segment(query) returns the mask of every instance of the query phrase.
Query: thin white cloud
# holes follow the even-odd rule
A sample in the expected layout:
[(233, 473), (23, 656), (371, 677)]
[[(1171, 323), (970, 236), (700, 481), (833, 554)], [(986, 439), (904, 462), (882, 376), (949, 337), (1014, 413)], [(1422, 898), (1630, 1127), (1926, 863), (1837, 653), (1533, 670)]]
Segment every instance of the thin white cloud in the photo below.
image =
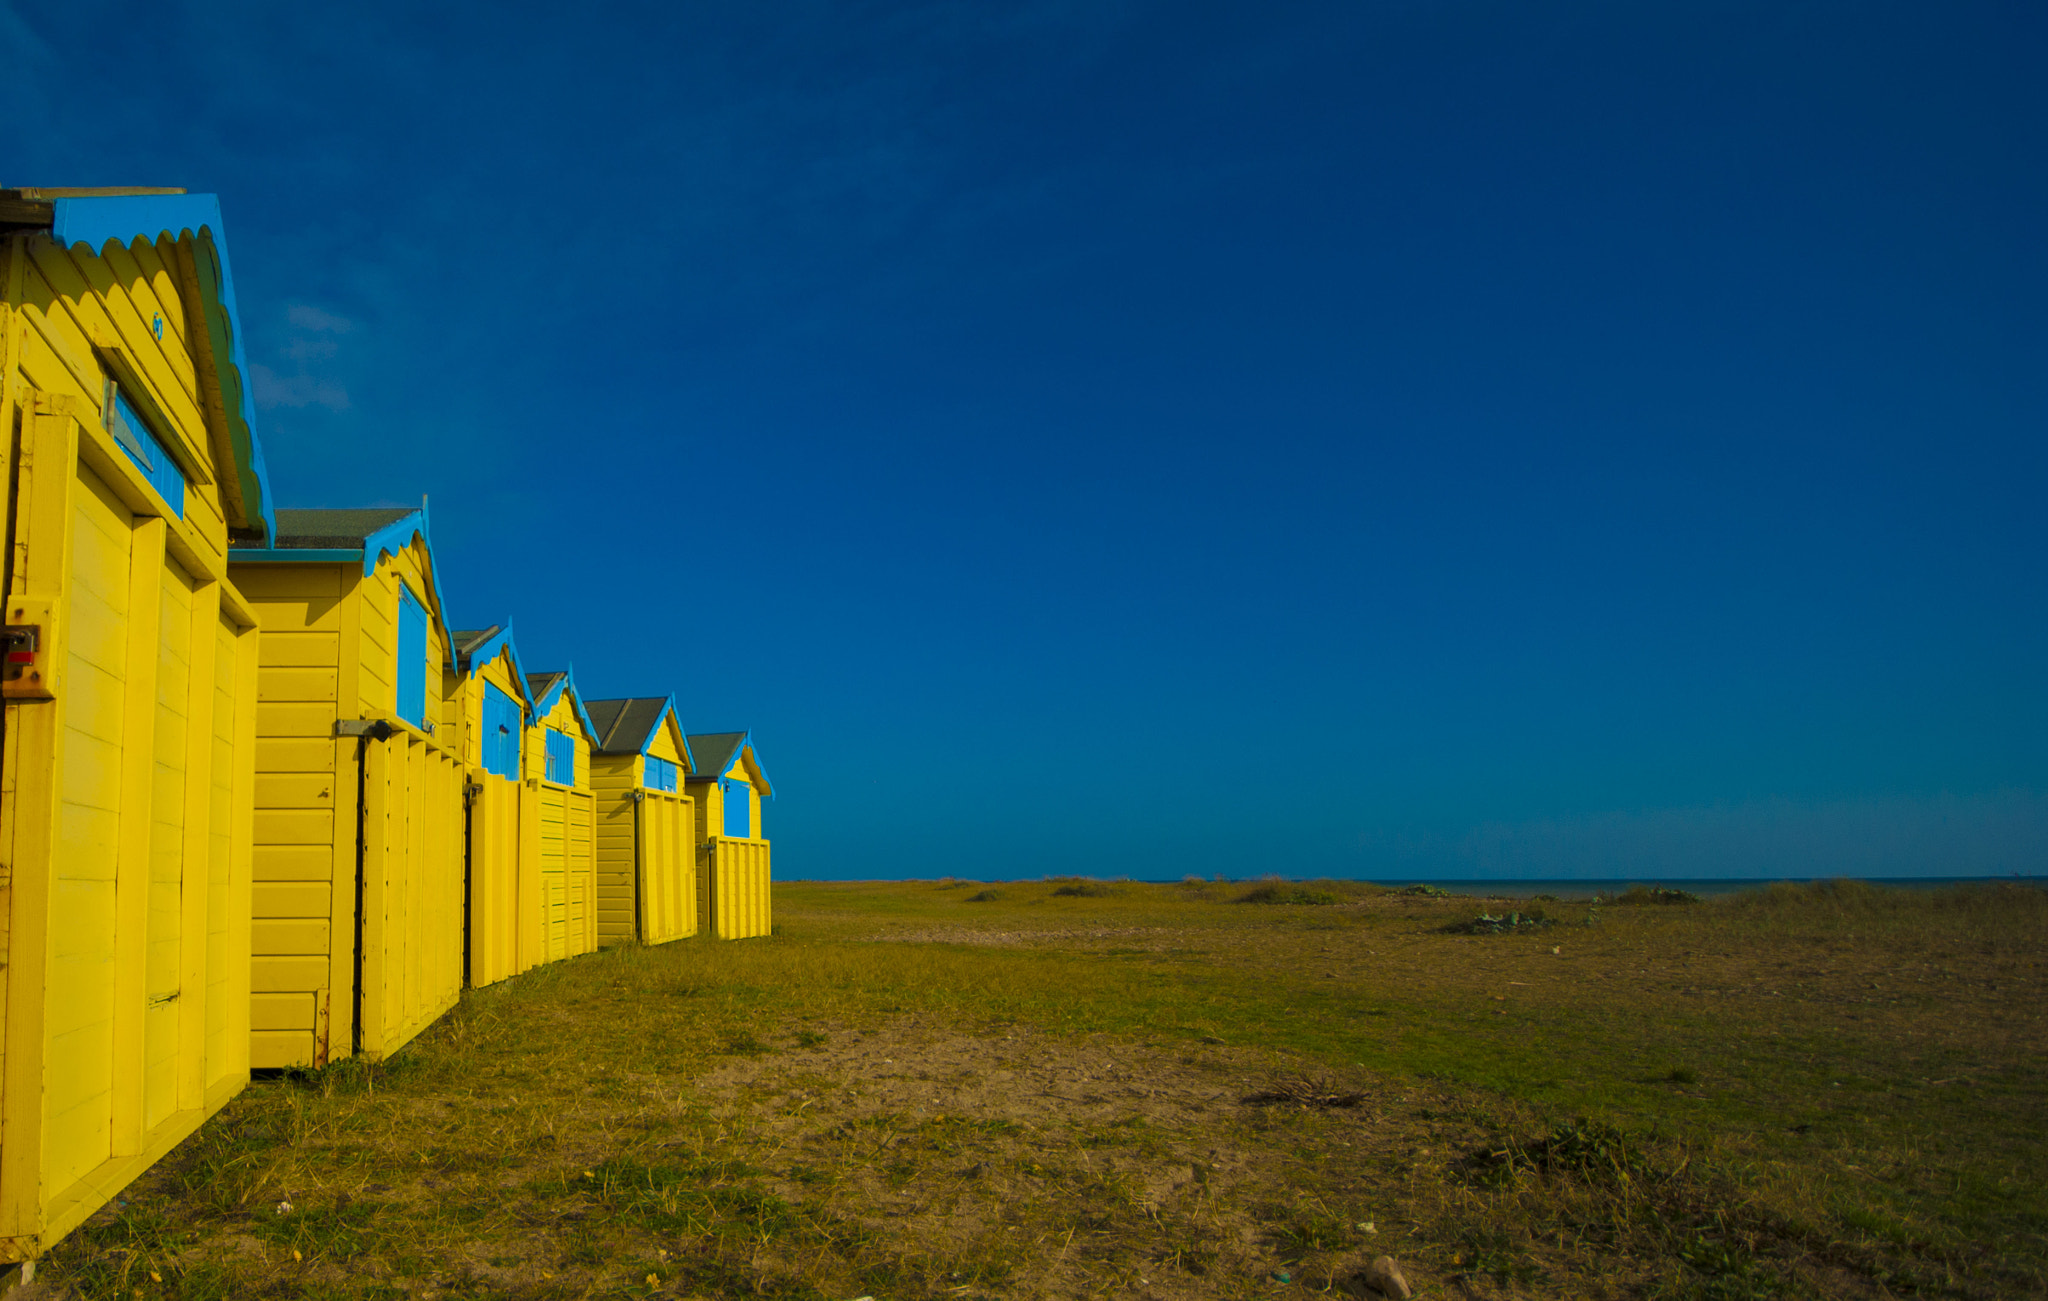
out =
[(318, 405), (338, 412), (349, 409), (350, 401), (346, 389), (338, 383), (306, 374), (281, 376), (261, 364), (251, 366), (255, 400), (259, 409), (269, 410), (281, 407), (302, 408)]
[(328, 333), (349, 333), (355, 328), (353, 321), (308, 304), (293, 304), (287, 308), (287, 319), (291, 325), (300, 329)]

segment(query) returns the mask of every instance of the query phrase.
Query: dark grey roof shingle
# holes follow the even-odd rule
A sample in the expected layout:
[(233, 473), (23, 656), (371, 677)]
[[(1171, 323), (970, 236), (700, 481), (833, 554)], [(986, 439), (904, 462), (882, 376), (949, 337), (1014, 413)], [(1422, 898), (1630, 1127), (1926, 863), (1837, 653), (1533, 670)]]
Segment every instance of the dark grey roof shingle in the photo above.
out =
[(727, 771), (748, 735), (745, 731), (724, 733), (690, 734), (686, 737), (691, 755), (698, 765), (693, 777), (705, 779), (716, 777)]
[(644, 747), (669, 704), (666, 697), (587, 700), (583, 704), (598, 732), (599, 740), (595, 748), (598, 753), (639, 753)]
[(450, 633), (454, 651), (459, 658), (466, 660), (479, 646), (502, 630), (502, 625), (493, 624), (484, 629), (474, 630), (455, 630)]
[(417, 511), (415, 507), (378, 507), (355, 509), (286, 509), (276, 511), (278, 536), (274, 546), (279, 549), (360, 548), (371, 535)]

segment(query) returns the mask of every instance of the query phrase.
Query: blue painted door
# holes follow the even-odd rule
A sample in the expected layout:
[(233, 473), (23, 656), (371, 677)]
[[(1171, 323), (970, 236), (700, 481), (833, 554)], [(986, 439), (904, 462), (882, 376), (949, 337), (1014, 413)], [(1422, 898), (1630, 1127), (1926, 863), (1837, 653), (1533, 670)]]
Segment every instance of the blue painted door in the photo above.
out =
[(396, 711), (399, 718), (417, 727), (424, 723), (426, 696), (426, 612), (408, 589), (401, 585), (400, 592), (395, 673)]
[(487, 682), (484, 687), (480, 762), (487, 771), (516, 782), (520, 776), (520, 747), (523, 713), (518, 703), (494, 685)]
[(721, 783), (724, 793), (724, 836), (732, 838), (748, 838), (752, 835), (751, 814), (751, 787), (746, 783), (725, 778)]

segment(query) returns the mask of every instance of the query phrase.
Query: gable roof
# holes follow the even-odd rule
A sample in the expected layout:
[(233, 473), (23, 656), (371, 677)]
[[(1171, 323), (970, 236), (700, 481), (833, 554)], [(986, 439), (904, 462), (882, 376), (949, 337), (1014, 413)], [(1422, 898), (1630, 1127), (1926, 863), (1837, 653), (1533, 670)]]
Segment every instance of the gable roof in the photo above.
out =
[(716, 778), (728, 771), (736, 757), (745, 764), (758, 791), (768, 800), (774, 797), (772, 785), (760, 765), (750, 741), (750, 731), (690, 734), (688, 738), (693, 753), (701, 758), (704, 767), (695, 775), (704, 780)]
[(587, 739), (594, 748), (598, 744), (600, 733), (573, 682), (573, 665), (562, 671), (526, 674), (526, 679), (537, 722), (551, 711), (562, 694), (568, 693), (575, 714), (584, 728)]
[(229, 562), (240, 564), (267, 562), (304, 563), (362, 561), (364, 577), (372, 575), (379, 563), (418, 540), (427, 554), (426, 574), (434, 602), (433, 617), (449, 644), (451, 661), (457, 658), (456, 637), (447, 626), (444, 601), (430, 535), (428, 509), (424, 497), (419, 508), (401, 507), (287, 509), (275, 511), (275, 528), (269, 544), (232, 544)]
[(139, 238), (153, 244), (167, 236), (179, 245), (179, 271), (196, 288), (203, 333), (194, 336), (194, 359), (203, 381), (210, 378), (220, 403), (217, 422), (209, 410), (208, 435), (215, 440), (222, 500), (230, 527), (269, 539), (277, 535), (274, 505), (254, 412), (253, 385), (235, 293), (218, 196), (177, 191), (102, 191), (24, 188), (4, 192), (7, 221), (14, 226), (48, 227), (53, 240), (68, 250), (82, 244), (91, 256), (100, 257), (109, 241), (126, 246)]
[(600, 754), (645, 754), (660, 724), (667, 720), (675, 729), (675, 738), (688, 770), (693, 774), (699, 770), (698, 762), (676, 718), (672, 697), (619, 698), (585, 702), (599, 739), (594, 748)]
[(512, 626), (509, 621), (502, 625), (494, 624), (482, 630), (457, 630), (451, 633), (451, 652), (454, 656), (457, 670), (465, 674), (474, 674), (480, 665), (488, 664), (501, 653), (507, 654), (512, 662), (511, 676), (525, 698), (526, 706), (531, 707), (532, 697), (529, 679), (520, 661), (513, 638)]

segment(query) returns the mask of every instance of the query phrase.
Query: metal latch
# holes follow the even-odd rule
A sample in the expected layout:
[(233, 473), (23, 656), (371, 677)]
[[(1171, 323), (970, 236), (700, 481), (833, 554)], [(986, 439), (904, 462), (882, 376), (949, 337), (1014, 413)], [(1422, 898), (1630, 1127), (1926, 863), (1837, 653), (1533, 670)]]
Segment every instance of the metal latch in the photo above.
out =
[(349, 720), (343, 719), (336, 722), (336, 736), (368, 737), (379, 741), (388, 740), (396, 731), (389, 721), (380, 719), (374, 720)]

